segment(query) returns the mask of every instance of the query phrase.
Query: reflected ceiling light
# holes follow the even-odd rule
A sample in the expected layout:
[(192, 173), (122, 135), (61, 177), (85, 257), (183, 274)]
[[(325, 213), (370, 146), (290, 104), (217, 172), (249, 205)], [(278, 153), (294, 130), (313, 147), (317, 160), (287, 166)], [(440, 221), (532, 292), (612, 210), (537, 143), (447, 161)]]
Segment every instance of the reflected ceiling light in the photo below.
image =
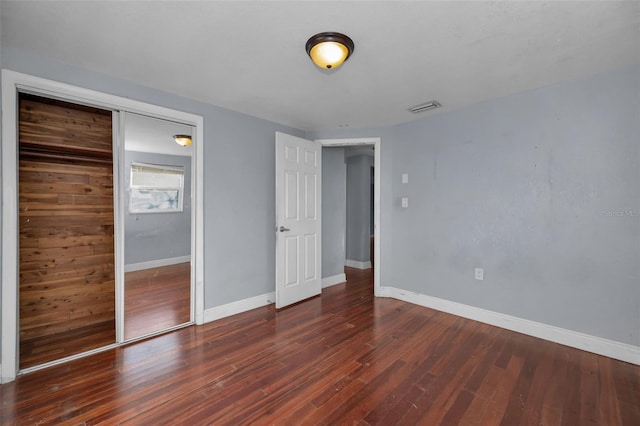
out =
[(184, 135), (180, 134), (178, 135), (174, 135), (173, 137), (176, 143), (182, 146), (186, 147), (191, 145), (192, 143), (192, 139), (190, 135)]
[(325, 69), (333, 69), (338, 67), (354, 52), (354, 43), (351, 38), (343, 34), (335, 32), (322, 32), (311, 37), (306, 44), (306, 51), (315, 64), (319, 67)]

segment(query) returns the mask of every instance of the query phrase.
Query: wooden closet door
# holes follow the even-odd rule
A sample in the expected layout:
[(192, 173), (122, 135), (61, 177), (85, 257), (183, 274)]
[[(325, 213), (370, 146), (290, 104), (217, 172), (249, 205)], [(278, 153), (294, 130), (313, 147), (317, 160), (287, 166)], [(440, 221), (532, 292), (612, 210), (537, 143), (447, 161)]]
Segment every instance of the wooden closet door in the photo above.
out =
[(110, 344), (115, 342), (115, 300), (112, 123), (112, 112), (28, 95), (21, 95), (19, 109), (19, 191), (20, 315), (20, 368), (26, 368)]

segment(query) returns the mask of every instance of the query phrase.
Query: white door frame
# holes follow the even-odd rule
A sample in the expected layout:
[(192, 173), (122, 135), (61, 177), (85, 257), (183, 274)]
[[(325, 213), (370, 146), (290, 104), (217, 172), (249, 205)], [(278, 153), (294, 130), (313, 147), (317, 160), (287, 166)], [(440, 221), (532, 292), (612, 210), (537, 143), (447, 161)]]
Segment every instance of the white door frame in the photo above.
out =
[(381, 173), (381, 137), (370, 137), (368, 138), (355, 138), (333, 139), (316, 139), (316, 142), (320, 142), (323, 147), (355, 146), (362, 145), (374, 145), (374, 295), (380, 298), (380, 272), (381, 268), (380, 259), (380, 229)]
[[(14, 380), (19, 372), (18, 341), (19, 313), (18, 202), (18, 137), (18, 92), (32, 94), (117, 111), (126, 111), (194, 126), (194, 136), (192, 202), (193, 202), (191, 239), (192, 251), (192, 311), (193, 321), (197, 324), (204, 323), (203, 244), (203, 131), (204, 119), (200, 116), (50, 80), (3, 69), (2, 74), (2, 220), (1, 333), (0, 384)], [(123, 151), (122, 131), (114, 121), (114, 150)], [(115, 247), (123, 247), (124, 233), (121, 226), (116, 225), (115, 236)], [(116, 273), (121, 276), (123, 269), (123, 257), (116, 253)], [(118, 333), (116, 346), (123, 341), (122, 333)], [(64, 358), (65, 361), (91, 353), (92, 351), (74, 357)], [(121, 202), (122, 192), (116, 196), (116, 203)], [(117, 182), (118, 170), (114, 170), (114, 178)], [(113, 157), (121, 156), (122, 152), (116, 152)], [(114, 163), (114, 169), (122, 166)], [(122, 294), (116, 294), (116, 298), (122, 298)]]

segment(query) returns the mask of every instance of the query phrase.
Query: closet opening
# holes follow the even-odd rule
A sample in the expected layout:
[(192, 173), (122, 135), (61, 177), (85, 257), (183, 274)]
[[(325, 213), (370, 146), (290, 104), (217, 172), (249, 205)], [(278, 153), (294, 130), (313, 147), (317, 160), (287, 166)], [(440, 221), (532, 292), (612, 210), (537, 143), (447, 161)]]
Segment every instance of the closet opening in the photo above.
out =
[[(0, 347), (1, 383), (11, 382), (18, 375), (89, 355), (191, 324), (204, 323), (203, 213), (203, 117), (168, 108), (3, 69), (2, 74), (2, 200), (3, 208), (1, 234), (2, 246), (0, 326), (2, 343)], [(171, 325), (125, 337), (125, 233), (124, 212), (127, 193), (125, 185), (125, 129), (127, 116), (138, 116), (180, 126), (180, 133), (190, 133), (192, 140), (189, 167), (184, 166), (183, 209), (190, 217), (184, 230), (189, 248), (177, 257), (183, 264), (179, 274), (188, 281), (187, 300), (181, 302), (181, 313)], [(136, 188), (139, 202), (143, 188)]]

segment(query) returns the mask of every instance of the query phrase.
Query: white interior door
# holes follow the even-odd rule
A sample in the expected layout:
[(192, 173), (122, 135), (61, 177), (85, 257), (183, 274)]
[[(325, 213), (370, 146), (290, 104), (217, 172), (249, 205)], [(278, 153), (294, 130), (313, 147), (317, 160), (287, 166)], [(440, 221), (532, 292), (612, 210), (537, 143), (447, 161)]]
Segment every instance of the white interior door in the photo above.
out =
[(276, 132), (276, 302), (276, 308), (281, 308), (321, 293), (321, 144), (278, 132)]

